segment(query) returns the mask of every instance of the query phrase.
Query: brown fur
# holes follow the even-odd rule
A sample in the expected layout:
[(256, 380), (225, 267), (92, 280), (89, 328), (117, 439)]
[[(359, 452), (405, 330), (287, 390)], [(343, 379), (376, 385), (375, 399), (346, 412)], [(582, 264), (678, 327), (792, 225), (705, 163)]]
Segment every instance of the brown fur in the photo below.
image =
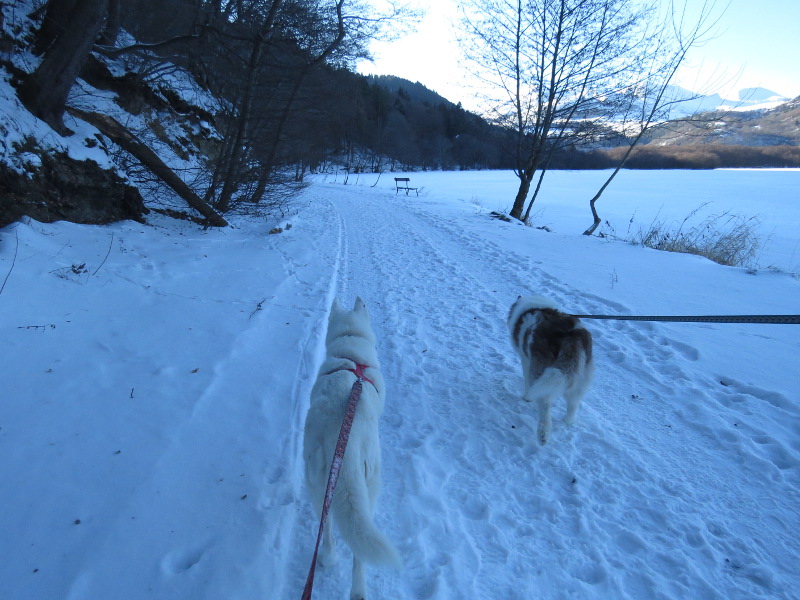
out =
[[(584, 329), (579, 319), (550, 308), (528, 309), (519, 316), (514, 327), (513, 337), (517, 344), (537, 365), (538, 376), (548, 366), (554, 366), (569, 372), (575, 371), (581, 350), (584, 355), (584, 360), (589, 363), (592, 359), (592, 337), (588, 330)], [(537, 320), (534, 328), (529, 327), (522, 331), (526, 318), (532, 316)], [(520, 340), (520, 333), (525, 335)]]

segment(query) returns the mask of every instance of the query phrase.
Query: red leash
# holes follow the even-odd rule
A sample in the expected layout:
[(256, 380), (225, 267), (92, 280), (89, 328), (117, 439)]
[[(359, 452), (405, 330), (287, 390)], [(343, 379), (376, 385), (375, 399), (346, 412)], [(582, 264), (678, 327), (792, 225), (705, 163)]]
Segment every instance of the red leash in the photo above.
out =
[(301, 600), (310, 600), (312, 591), (318, 553), (324, 529), (340, 470), (362, 389), (362, 382), (366, 381), (375, 386), (374, 382), (364, 375), (364, 371), (368, 366), (356, 363), (355, 369), (346, 369), (355, 374), (357, 379), (352, 388), (337, 442), (330, 470), (322, 509), (318, 534), (310, 568)]

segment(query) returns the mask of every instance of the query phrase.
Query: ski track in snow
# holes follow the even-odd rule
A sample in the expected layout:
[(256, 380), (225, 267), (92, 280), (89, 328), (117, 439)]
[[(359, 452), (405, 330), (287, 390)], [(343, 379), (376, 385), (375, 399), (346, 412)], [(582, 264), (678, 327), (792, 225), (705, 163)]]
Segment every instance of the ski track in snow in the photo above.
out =
[[(797, 522), (786, 522), (782, 539), (761, 539), (762, 526), (800, 506), (796, 483), (799, 446), (787, 447), (764, 431), (785, 430), (790, 440), (799, 432), (797, 407), (780, 394), (747, 386), (727, 376), (714, 378), (691, 367), (699, 352), (650, 323), (590, 322), (598, 365), (596, 379), (572, 429), (557, 420), (565, 406), (556, 404), (552, 441), (544, 448), (535, 443), (536, 407), (521, 400), (521, 373), (504, 324), (508, 308), (519, 293), (542, 293), (556, 299), (568, 310), (595, 314), (625, 308), (554, 279), (537, 259), (503, 251), (501, 239), (491, 240), (470, 229), (469, 219), (448, 218), (424, 210), (424, 201), (375, 195), (374, 199), (341, 186), (326, 186), (317, 204), (331, 203), (331, 220), (342, 222), (347, 241), (338, 291), (347, 303), (360, 294), (371, 310), (388, 391), (382, 429), (384, 488), (376, 517), (407, 561), (402, 573), (371, 568), (368, 582), (376, 598), (720, 598), (790, 598), (796, 588)], [(349, 585), (348, 560), (316, 577), (320, 598), (344, 596)], [(724, 471), (705, 472), (697, 464), (720, 453), (734, 455)], [(751, 497), (752, 479), (764, 480), (764, 497)]]
[[(336, 279), (335, 266), (343, 255), (341, 231), (322, 227), (312, 243), (286, 234), (243, 240), (254, 246), (256, 259), (232, 265), (213, 253), (215, 242), (190, 227), (191, 241), (164, 236), (163, 245), (186, 245), (186, 261), (207, 260), (209, 276), (217, 277), (216, 298), (197, 298), (188, 290), (197, 284), (137, 242), (136, 226), (121, 225), (116, 237), (114, 258), (95, 281), (88, 273), (60, 283), (60, 303), (31, 301), (31, 315), (56, 323), (48, 339), (8, 327), (10, 351), (29, 354), (30, 374), (18, 381), (28, 389), (6, 389), (10, 397), (32, 398), (24, 413), (9, 413), (2, 422), (3, 441), (14, 450), (13, 459), (37, 472), (41, 464), (62, 463), (58, 474), (70, 483), (33, 479), (3, 488), (10, 504), (25, 508), (15, 516), (25, 521), (25, 545), (1, 567), (0, 597), (18, 600), (262, 597), (265, 589), (279, 597), (294, 596), (294, 588), (286, 590), (286, 547), (296, 546), (298, 508), (305, 500), (301, 446), (307, 400), (321, 356), (325, 322)], [(104, 313), (88, 314), (72, 299), (100, 286), (108, 289), (109, 303)], [(51, 391), (43, 374), (56, 370), (78, 373), (68, 390)], [(55, 257), (70, 263), (69, 253), (86, 257), (87, 248), (74, 248), (61, 234), (50, 243)], [(193, 331), (193, 315), (201, 313), (201, 322), (214, 313), (218, 327), (202, 333)], [(179, 356), (162, 354), (158, 337), (178, 338)], [(57, 440), (48, 438), (53, 414), (63, 419)], [(47, 547), (54, 539), (65, 556), (52, 556)], [(24, 236), (42, 237), (32, 226), (20, 225)], [(141, 331), (131, 329), (127, 316), (135, 315)], [(101, 322), (104, 333), (94, 338), (93, 322)], [(277, 288), (260, 288), (259, 282), (281, 281)], [(331, 265), (320, 279), (318, 263)], [(2, 519), (0, 529), (19, 526)], [(60, 406), (66, 400), (75, 403), (72, 410)], [(120, 395), (119, 381), (131, 383)], [(303, 227), (303, 217), (297, 216), (293, 224)], [(61, 486), (58, 502), (50, 494)], [(208, 252), (197, 256), (194, 245)], [(275, 356), (286, 363), (271, 364)], [(41, 451), (43, 441), (53, 449)], [(305, 212), (314, 219), (313, 206)]]

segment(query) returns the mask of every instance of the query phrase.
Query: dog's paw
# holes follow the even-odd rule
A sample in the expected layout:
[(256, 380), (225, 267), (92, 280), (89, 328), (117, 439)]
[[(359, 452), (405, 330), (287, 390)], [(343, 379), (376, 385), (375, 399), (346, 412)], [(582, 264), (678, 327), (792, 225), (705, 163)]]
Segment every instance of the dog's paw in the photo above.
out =
[(566, 415), (564, 419), (564, 423), (569, 426), (573, 426), (576, 421), (576, 416), (574, 415)]
[(539, 427), (536, 432), (539, 439), (539, 443), (544, 446), (550, 438), (550, 428), (545, 424), (539, 422)]

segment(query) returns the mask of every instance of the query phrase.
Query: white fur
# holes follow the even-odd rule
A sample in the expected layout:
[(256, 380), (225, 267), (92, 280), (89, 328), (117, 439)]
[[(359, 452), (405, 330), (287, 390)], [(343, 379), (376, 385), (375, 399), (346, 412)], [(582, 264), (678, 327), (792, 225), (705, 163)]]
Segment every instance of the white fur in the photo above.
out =
[[(540, 356), (536, 356), (522, 342), (525, 331), (530, 332), (530, 342), (534, 340), (541, 317), (536, 312), (525, 314), (533, 309), (551, 309), (561, 312), (557, 304), (551, 299), (541, 296), (519, 297), (512, 307), (507, 321), (512, 343), (521, 360), (524, 380), (524, 390), (523, 397), (526, 401), (538, 403), (539, 421), (537, 429), (538, 441), (543, 445), (548, 442), (552, 426), (552, 404), (554, 399), (563, 396), (568, 404), (564, 420), (567, 425), (574, 424), (577, 411), (593, 377), (594, 365), (591, 355), (591, 336), (589, 336), (589, 355), (580, 349), (571, 361), (564, 361), (562, 357), (551, 359), (544, 359)], [(584, 329), (578, 320), (575, 329)], [(514, 332), (518, 325), (520, 334), (515, 337)]]
[(520, 314), (532, 308), (549, 308), (555, 310), (560, 310), (559, 305), (553, 300), (547, 297), (538, 295), (532, 295), (528, 296), (520, 296), (512, 306), (508, 321), (510, 323), (516, 322)]
[(384, 381), (380, 371), (368, 311), (363, 301), (357, 297), (353, 311), (346, 311), (334, 300), (329, 318), (326, 346), (326, 356), (311, 394), (311, 403), (305, 422), (304, 456), (307, 487), (318, 516), (321, 512), (330, 467), (346, 408), (356, 376), (346, 369), (354, 369), (356, 363), (369, 366), (363, 374), (375, 384), (364, 381), (360, 398), (331, 506), (331, 513), (324, 532), (320, 562), (325, 566), (337, 562), (331, 522), (336, 521), (338, 530), (353, 552), (352, 600), (366, 599), (366, 585), (363, 561), (397, 567), (401, 564), (397, 552), (372, 522), (380, 483), (381, 455), (378, 431), (378, 422), (383, 410), (385, 395)]

